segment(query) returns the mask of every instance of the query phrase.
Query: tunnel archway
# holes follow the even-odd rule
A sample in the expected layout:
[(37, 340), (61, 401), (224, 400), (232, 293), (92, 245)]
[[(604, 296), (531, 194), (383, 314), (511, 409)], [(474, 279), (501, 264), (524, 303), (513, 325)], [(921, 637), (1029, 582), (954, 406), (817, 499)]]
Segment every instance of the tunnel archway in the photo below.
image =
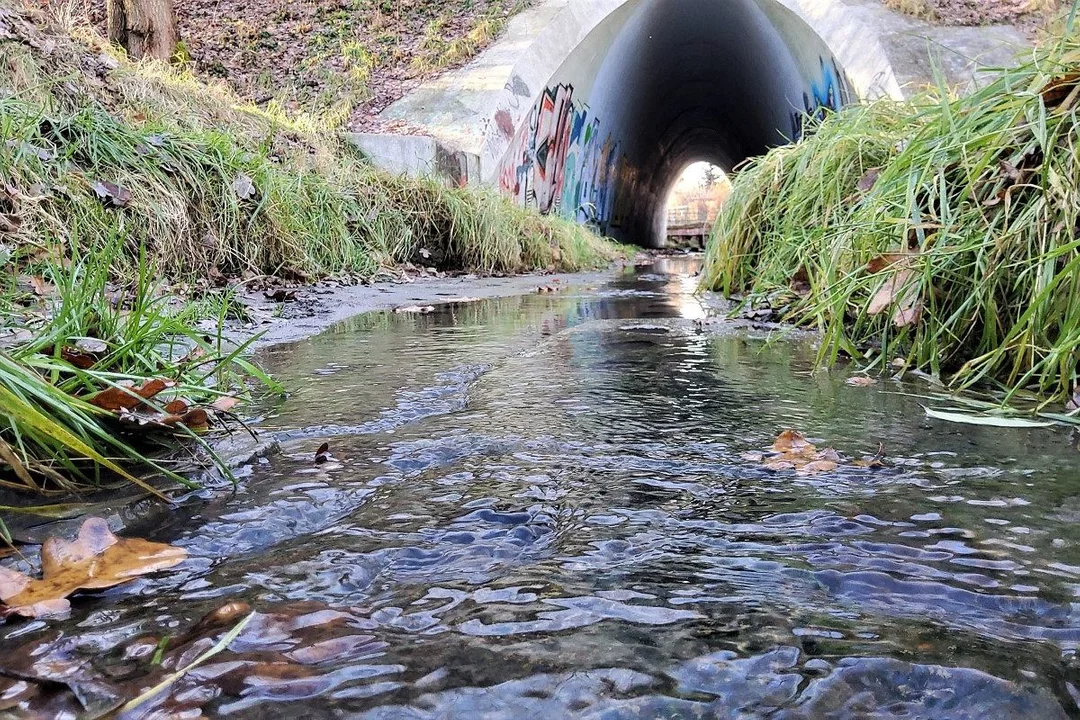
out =
[[(481, 156), (482, 172), (518, 203), (596, 226), (602, 232), (640, 245), (659, 246), (664, 240), (666, 193), (691, 160), (706, 159), (729, 172), (742, 161), (800, 135), (802, 116), (837, 107), (857, 97), (900, 93), (881, 48), (861, 28), (823, 10), (830, 0), (571, 0), (549, 31), (541, 34), (512, 73), (502, 102), (491, 120)], [(824, 13), (817, 20), (799, 11), (808, 2)]]

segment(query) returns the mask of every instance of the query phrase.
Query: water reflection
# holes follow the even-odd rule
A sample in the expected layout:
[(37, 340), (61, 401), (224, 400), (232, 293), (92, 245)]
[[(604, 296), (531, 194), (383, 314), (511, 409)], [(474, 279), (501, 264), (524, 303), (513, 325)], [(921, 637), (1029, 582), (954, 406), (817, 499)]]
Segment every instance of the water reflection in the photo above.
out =
[[(268, 619), (197, 678), (181, 684), (165, 706), (214, 715), (401, 718), (910, 717), (945, 718), (1054, 718), (1077, 713), (1075, 652), (1080, 640), (1080, 507), (1076, 458), (1064, 432), (951, 427), (924, 418), (912, 386), (884, 382), (871, 390), (843, 385), (841, 373), (813, 373), (814, 348), (695, 323), (704, 313), (692, 294), (694, 261), (671, 259), (591, 290), (485, 301), (417, 317), (382, 314), (359, 318), (313, 340), (271, 350), (263, 360), (296, 394), (273, 412), (283, 451), (252, 467), (235, 495), (187, 507), (159, 537), (186, 546), (194, 558), (176, 573), (82, 602), (62, 633), (43, 627), (3, 639), (4, 653), (37, 642), (36, 658), (125, 655), (139, 633), (178, 633), (225, 600), (246, 600)], [(769, 472), (743, 457), (792, 425), (853, 458), (887, 446), (890, 466), (880, 470), (852, 467), (814, 476)], [(328, 441), (336, 461), (314, 467), (311, 454)], [(117, 683), (111, 664), (99, 662), (98, 684)]]

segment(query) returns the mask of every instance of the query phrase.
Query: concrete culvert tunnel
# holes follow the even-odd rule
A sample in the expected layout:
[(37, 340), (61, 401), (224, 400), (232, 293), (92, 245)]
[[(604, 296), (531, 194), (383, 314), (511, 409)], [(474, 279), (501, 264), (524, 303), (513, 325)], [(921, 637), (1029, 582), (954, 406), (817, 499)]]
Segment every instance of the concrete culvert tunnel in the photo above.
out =
[(842, 8), (825, 0), (571, 0), (549, 28), (541, 33), (513, 70), (486, 135), (480, 163), (486, 179), (524, 205), (596, 226), (602, 233), (644, 246), (661, 246), (665, 238), (665, 201), (680, 172), (693, 161), (708, 161), (729, 172), (744, 160), (800, 135), (804, 114), (815, 115), (862, 96), (899, 93), (884, 53), (866, 30), (844, 19)]

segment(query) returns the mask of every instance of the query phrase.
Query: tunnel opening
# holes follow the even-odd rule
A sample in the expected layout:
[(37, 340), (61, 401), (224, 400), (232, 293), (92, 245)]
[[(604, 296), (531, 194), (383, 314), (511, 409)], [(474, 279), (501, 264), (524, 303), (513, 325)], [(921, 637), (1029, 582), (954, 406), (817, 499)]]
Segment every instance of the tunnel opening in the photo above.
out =
[(579, 43), (549, 79), (532, 111), (520, 122), (501, 162), (498, 181), (503, 191), (517, 198), (519, 203), (595, 226), (602, 233), (643, 246), (660, 247), (666, 243), (668, 193), (687, 166), (704, 159), (729, 173), (744, 161), (800, 136), (804, 116), (838, 108), (850, 98), (849, 83), (822, 38), (778, 0), (630, 0), (620, 4)]
[(731, 191), (731, 181), (726, 172), (719, 166), (706, 160), (698, 160), (686, 165), (666, 193), (665, 209), (663, 214), (666, 227), (664, 234), (666, 247), (701, 250), (721, 208)]

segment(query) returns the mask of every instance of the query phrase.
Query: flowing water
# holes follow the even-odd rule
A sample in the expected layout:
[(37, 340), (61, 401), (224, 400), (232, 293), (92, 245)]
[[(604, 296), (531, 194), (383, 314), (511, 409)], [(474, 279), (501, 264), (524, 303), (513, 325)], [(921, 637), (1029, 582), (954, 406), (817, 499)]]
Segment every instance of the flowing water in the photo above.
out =
[[(808, 340), (767, 340), (767, 332), (709, 322), (693, 293), (695, 261), (669, 258), (602, 287), (457, 305), (429, 315), (370, 314), (308, 341), (269, 349), (261, 360), (294, 394), (268, 410), (263, 432), (278, 432), (282, 448), (245, 469), (235, 494), (219, 491), (191, 500), (155, 530), (155, 538), (185, 546), (193, 558), (173, 572), (77, 602), (71, 621), (6, 627), (0, 652), (50, 659), (100, 684), (119, 683), (162, 635), (183, 636), (201, 616), (226, 602), (245, 601), (258, 613), (231, 646), (179, 680), (156, 710), (183, 716), (421, 718), (1060, 718), (1077, 714), (1080, 629), (1080, 463), (1070, 431), (985, 428), (947, 424), (924, 417), (926, 385), (885, 380), (870, 388), (845, 385), (846, 370), (814, 373), (814, 349)], [(766, 470), (755, 456), (784, 428), (797, 428), (843, 457), (839, 469), (816, 474)], [(881, 442), (888, 452), (887, 467), (872, 469), (849, 461), (876, 453)], [(333, 455), (324, 465), (311, 460), (324, 441)], [(186, 661), (213, 644), (203, 637)]]

